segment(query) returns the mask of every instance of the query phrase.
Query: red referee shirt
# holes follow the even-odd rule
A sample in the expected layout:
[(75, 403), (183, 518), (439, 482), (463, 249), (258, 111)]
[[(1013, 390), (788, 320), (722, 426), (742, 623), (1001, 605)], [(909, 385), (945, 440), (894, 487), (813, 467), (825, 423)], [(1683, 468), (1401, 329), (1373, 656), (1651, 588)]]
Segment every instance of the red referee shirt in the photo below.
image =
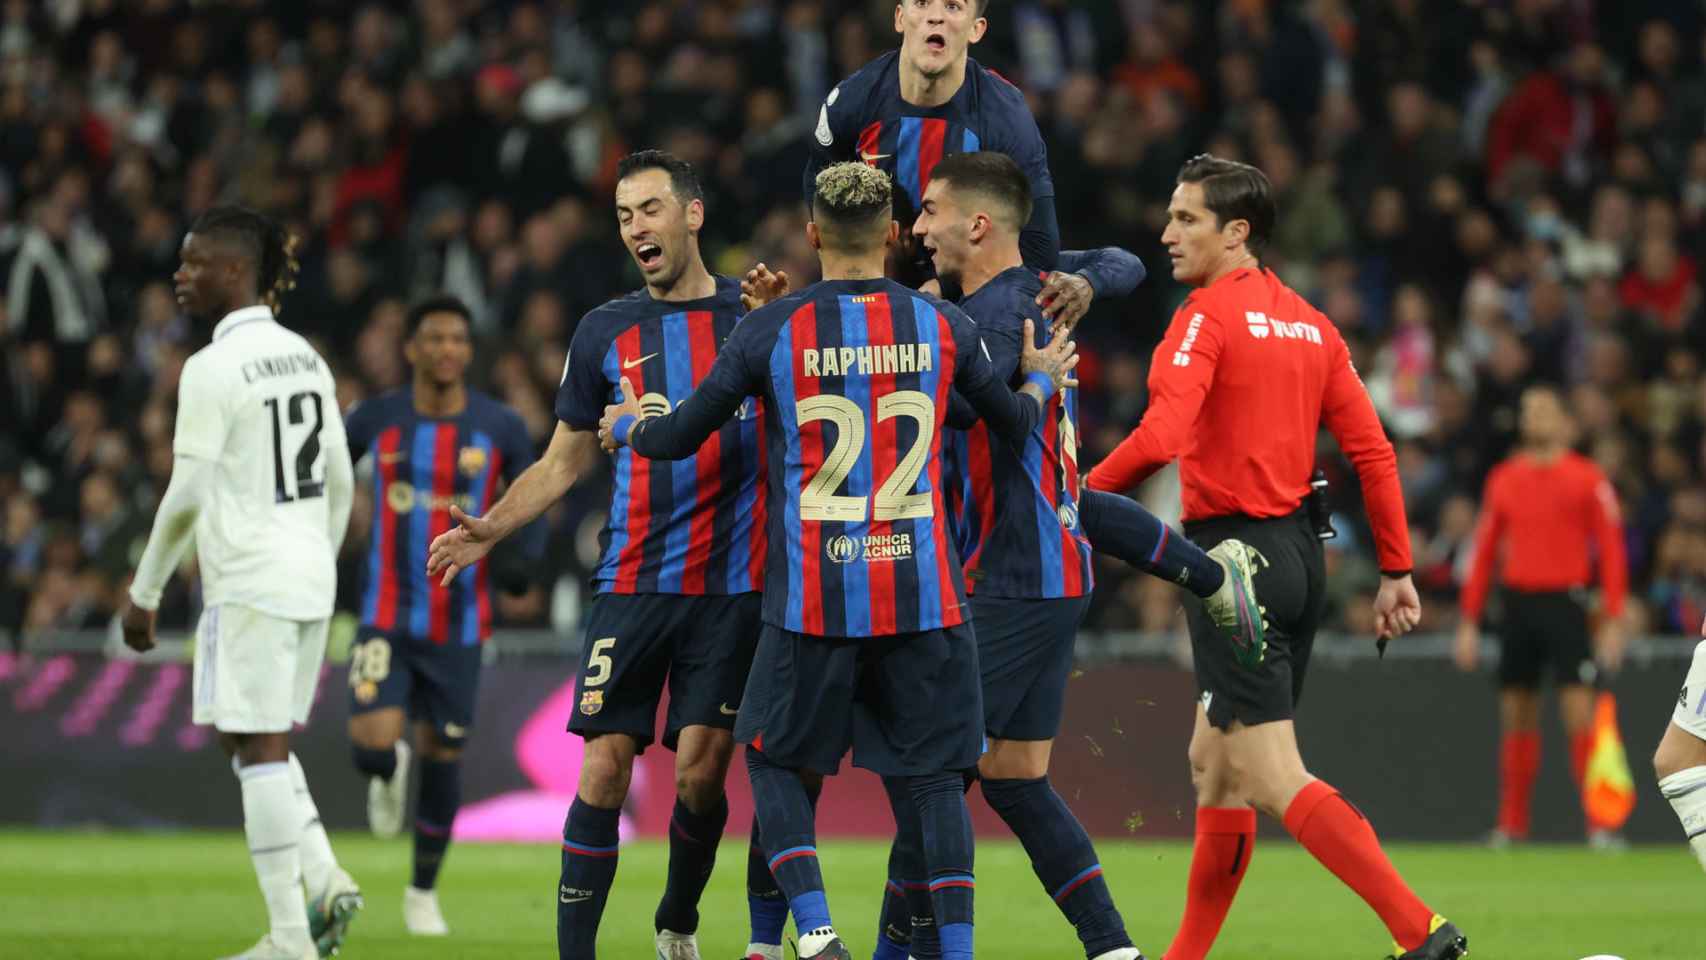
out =
[(1504, 586), (1525, 591), (1558, 591), (1586, 585), (1592, 577), (1592, 555), (1597, 553), (1604, 614), (1616, 618), (1623, 610), (1627, 581), (1625, 549), (1616, 496), (1607, 478), (1593, 460), (1570, 451), (1548, 462), (1522, 452), (1500, 463), (1488, 476), (1467, 579), (1459, 599), (1464, 618), (1480, 619), (1496, 566)]
[(1180, 459), (1184, 519), (1195, 520), (1232, 515), (1267, 518), (1296, 512), (1309, 492), (1318, 429), (1325, 424), (1357, 470), (1372, 525), (1381, 569), (1396, 574), (1412, 567), (1407, 523), (1394, 453), (1340, 334), (1328, 319), (1267, 270), (1245, 268), (1198, 289), (1180, 306), (1154, 356), (1149, 374), (1150, 404), (1138, 428), (1086, 478), (1089, 488), (1108, 491), (1127, 490), (1173, 459)]

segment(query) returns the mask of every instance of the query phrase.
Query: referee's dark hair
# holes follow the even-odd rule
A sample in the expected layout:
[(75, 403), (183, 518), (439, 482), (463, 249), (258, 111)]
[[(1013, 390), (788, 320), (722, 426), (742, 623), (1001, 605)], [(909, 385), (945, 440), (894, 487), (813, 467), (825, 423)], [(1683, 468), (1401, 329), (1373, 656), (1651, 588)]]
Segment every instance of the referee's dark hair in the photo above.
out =
[(621, 158), (617, 168), (617, 180), (619, 181), (644, 170), (657, 169), (665, 171), (670, 177), (672, 191), (684, 206), (695, 200), (704, 201), (704, 192), (700, 179), (691, 164), (669, 152), (655, 149), (646, 149), (631, 153)]
[(405, 318), (405, 339), (412, 338), (417, 332), (427, 316), (436, 313), (451, 313), (460, 316), (468, 328), (468, 332), (472, 335), (473, 321), (472, 312), (468, 306), (456, 296), (448, 294), (437, 294), (416, 302), (409, 309)]
[(1188, 159), (1181, 168), (1177, 178), (1177, 183), (1201, 183), (1205, 206), (1215, 215), (1220, 228), (1235, 220), (1244, 220), (1249, 226), (1249, 235), (1246, 244), (1252, 253), (1259, 254), (1272, 235), (1277, 215), (1271, 184), (1265, 174), (1255, 166), (1206, 154), (1201, 154)]
[(1033, 201), (1028, 179), (1015, 161), (1006, 154), (992, 151), (979, 151), (951, 155), (941, 160), (932, 170), (931, 179), (946, 181), (953, 192), (974, 194), (991, 201), (999, 208), (997, 214), (1008, 229), (1017, 234), (1030, 219)]
[(221, 206), (208, 209), (195, 220), (188, 232), (231, 247), (249, 262), (254, 272), (257, 295), (277, 314), (283, 294), (295, 288), (300, 267), (295, 255), (298, 239), (275, 220), (254, 210), (239, 206)]

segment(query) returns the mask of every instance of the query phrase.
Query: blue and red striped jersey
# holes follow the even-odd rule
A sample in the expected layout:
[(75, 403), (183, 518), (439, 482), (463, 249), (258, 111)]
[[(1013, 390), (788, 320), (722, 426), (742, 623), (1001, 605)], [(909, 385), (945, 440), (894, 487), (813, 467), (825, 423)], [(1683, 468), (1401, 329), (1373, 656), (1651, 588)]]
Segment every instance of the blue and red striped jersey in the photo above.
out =
[[(764, 425), (756, 401), (735, 410), (691, 457), (675, 462), (650, 460), (625, 447), (614, 455), (614, 491), (594, 580), (599, 593), (734, 594), (758, 591), (765, 560), (765, 502), (759, 494), (764, 460)], [(737, 281), (719, 276), (713, 297), (683, 302), (658, 301), (643, 289), (588, 312), (575, 331), (555, 405), (556, 417), (573, 428), (595, 430), (607, 404), (620, 401), (620, 379), (628, 378), (647, 413), (667, 413), (688, 397), (707, 374), (743, 312)]]
[[(1017, 599), (1048, 599), (1089, 595), (1093, 586), (1091, 548), (1078, 517), (1079, 486), (1076, 389), (1067, 388), (1051, 397), (1040, 423), (1022, 442), (1012, 443), (992, 434), (987, 424), (978, 421), (965, 431), (950, 430), (944, 450), (954, 530), (970, 593)], [(977, 325), (998, 376), (1016, 384), (1026, 318), (1033, 321), (1039, 347), (1047, 340), (1047, 324), (1034, 300), (1042, 289), (1041, 275), (1022, 266), (1005, 270), (959, 304)]]
[(412, 388), (405, 387), (359, 404), (345, 419), (352, 461), (373, 457), (373, 514), (360, 615), (362, 625), (440, 643), (478, 644), (490, 634), (491, 604), (487, 562), (462, 572), (447, 588), (425, 574), (429, 543), (452, 526), (449, 509), (453, 503), (470, 515), (483, 515), (496, 497), (499, 478), (510, 482), (535, 461), (534, 446), (519, 415), (488, 395), (470, 389), (463, 413), (449, 418), (426, 417), (416, 412)]
[(968, 58), (964, 83), (948, 102), (934, 108), (910, 105), (901, 95), (899, 50), (883, 54), (834, 87), (821, 108), (803, 184), (809, 204), (816, 174), (832, 163), (859, 160), (888, 172), (896, 185), (895, 218), (906, 226), (914, 220), (936, 164), (946, 155), (984, 150), (1007, 154), (1026, 172), (1033, 197), (1033, 214), (1021, 240), (1028, 263), (1052, 269), (1060, 245), (1053, 205), (1055, 190), (1049, 170), (1046, 147), (1022, 91), (998, 74)]
[(1004, 436), (1023, 438), (1037, 425), (1041, 410), (1031, 398), (1016, 396), (994, 372), (973, 323), (951, 305), (886, 279), (822, 282), (755, 311), (737, 327), (705, 381), (672, 415), (641, 420), (628, 437), (634, 448), (652, 457), (684, 456), (751, 396), (763, 396), (768, 449), (769, 562), (764, 583), (765, 621), (792, 631), (818, 636), (859, 637), (897, 635), (964, 622), (962, 568), (949, 535), (941, 467), (941, 443), (950, 390), (956, 390)]

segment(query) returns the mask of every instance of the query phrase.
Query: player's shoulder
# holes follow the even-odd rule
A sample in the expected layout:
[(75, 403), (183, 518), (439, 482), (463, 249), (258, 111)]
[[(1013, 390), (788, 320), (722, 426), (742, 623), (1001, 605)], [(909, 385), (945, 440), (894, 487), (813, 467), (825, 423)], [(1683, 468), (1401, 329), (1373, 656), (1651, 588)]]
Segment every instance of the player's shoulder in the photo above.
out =
[(712, 298), (716, 303), (718, 309), (731, 309), (742, 310), (740, 279), (720, 274), (712, 274), (715, 285), (715, 292)]
[(838, 109), (844, 112), (859, 109), (870, 96), (891, 88), (898, 92), (898, 64), (899, 48), (887, 51), (860, 67), (832, 89), (825, 102), (832, 112)]
[(611, 339), (622, 331), (646, 318), (650, 313), (652, 299), (643, 288), (607, 301), (584, 314), (575, 329), (574, 339)]
[(519, 412), (499, 398), (483, 391), (471, 388), (468, 390), (470, 412), (474, 414), (476, 421), (489, 429), (504, 430), (525, 430), (525, 424)]
[(973, 294), (965, 298), (960, 305), (966, 315), (982, 326), (1019, 328), (1024, 319), (1039, 320), (1042, 316), (1035, 300), (1042, 287), (1042, 279), (1038, 273), (1026, 267), (1015, 267), (1002, 272)]
[(1022, 106), (1025, 110), (1026, 116), (1029, 117), (1029, 106), (1024, 93), (1017, 85), (993, 68), (980, 63), (974, 58), (967, 57), (967, 75), (975, 87), (980, 97), (989, 98), (1000, 104)]

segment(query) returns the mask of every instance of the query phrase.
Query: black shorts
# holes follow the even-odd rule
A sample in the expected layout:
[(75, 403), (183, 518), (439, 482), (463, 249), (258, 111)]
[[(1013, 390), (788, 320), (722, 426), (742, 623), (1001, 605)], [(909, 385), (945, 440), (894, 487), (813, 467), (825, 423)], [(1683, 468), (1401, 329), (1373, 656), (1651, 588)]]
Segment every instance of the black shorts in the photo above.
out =
[(670, 697), (662, 744), (674, 751), (681, 730), (692, 725), (732, 729), (761, 625), (761, 593), (727, 595), (615, 594), (598, 594), (589, 608), (575, 704), (567, 729), (584, 737), (617, 732), (634, 737), (641, 752), (655, 740), (657, 710), (667, 678)]
[(885, 776), (907, 776), (974, 769), (985, 745), (976, 640), (970, 625), (893, 636), (866, 638), (827, 638), (802, 635), (765, 623), (735, 733), (737, 741), (751, 744), (778, 765), (830, 775), (838, 771), (841, 758), (851, 746), (853, 764)]
[(1186, 593), (1184, 605), (1188, 622), (1199, 694), (1212, 726), (1226, 730), (1235, 719), (1247, 726), (1292, 718), (1303, 689), (1309, 658), (1325, 602), (1325, 553), (1304, 508), (1288, 516), (1268, 519), (1226, 517), (1185, 524), (1186, 535), (1205, 550), (1227, 539), (1238, 539), (1257, 550), (1254, 579), (1258, 602), (1265, 608), (1269, 626), (1265, 633), (1267, 646), (1263, 663), (1253, 670), (1239, 664), (1231, 642), (1208, 616), (1200, 598)]
[(412, 718), (430, 723), (444, 744), (457, 747), (464, 742), (474, 719), (483, 647), (452, 642), (439, 644), (414, 636), (390, 634), (371, 627), (361, 627), (351, 651), (349, 678), (351, 716), (387, 708), (402, 708)]
[(1074, 659), (1076, 633), (1089, 604), (1089, 597), (1054, 599), (1014, 599), (974, 595), (971, 601), (982, 680), (986, 734), (991, 738), (1032, 741), (1052, 740), (1058, 735), (1063, 711), (1064, 693)]
[(1506, 589), (1501, 592), (1503, 609), (1499, 633), (1501, 648), (1498, 676), (1500, 686), (1533, 689), (1540, 687), (1543, 670), (1548, 666), (1557, 685), (1595, 685), (1598, 673), (1591, 646), (1586, 593), (1581, 589), (1529, 592)]

